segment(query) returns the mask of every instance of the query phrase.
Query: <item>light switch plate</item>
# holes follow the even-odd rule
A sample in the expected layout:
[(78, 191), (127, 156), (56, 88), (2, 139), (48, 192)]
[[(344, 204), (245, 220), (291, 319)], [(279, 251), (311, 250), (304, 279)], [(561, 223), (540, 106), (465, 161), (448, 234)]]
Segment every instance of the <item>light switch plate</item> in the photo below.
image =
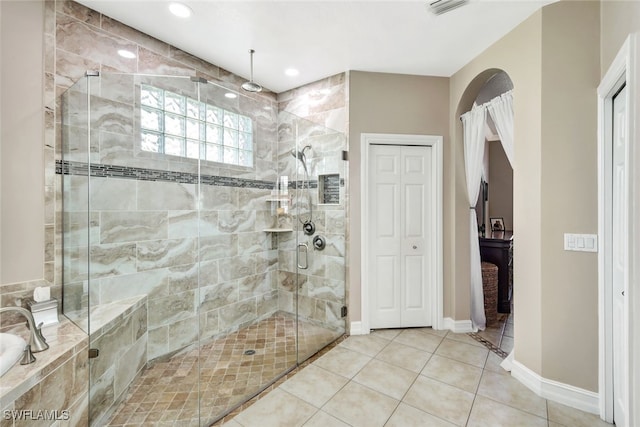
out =
[(591, 252), (597, 252), (598, 248), (597, 240), (597, 235), (593, 234), (578, 234), (564, 233), (564, 249), (568, 251)]

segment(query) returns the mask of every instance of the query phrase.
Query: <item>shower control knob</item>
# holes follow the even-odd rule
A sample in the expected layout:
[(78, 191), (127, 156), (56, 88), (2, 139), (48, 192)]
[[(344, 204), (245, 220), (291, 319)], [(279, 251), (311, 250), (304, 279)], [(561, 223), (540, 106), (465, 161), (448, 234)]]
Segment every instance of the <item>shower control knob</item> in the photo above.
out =
[(306, 235), (312, 235), (314, 234), (316, 229), (315, 224), (311, 221), (306, 221), (303, 225), (303, 230)]
[(322, 250), (324, 249), (326, 245), (326, 241), (324, 237), (322, 236), (315, 236), (313, 240), (313, 245), (316, 250)]
[(418, 248), (417, 247), (416, 245), (413, 245), (413, 248), (414, 250)]

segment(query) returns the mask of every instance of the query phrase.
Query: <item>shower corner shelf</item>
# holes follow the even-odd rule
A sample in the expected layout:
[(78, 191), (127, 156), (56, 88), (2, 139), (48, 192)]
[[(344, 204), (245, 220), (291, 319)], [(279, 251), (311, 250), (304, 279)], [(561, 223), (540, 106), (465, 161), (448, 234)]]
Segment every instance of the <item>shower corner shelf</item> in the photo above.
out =
[(266, 200), (266, 201), (271, 202), (291, 202), (290, 195), (270, 195)]
[(268, 228), (270, 229), (266, 229), (262, 230), (265, 232), (272, 233), (280, 233), (289, 232), (293, 232), (293, 229), (283, 228)]

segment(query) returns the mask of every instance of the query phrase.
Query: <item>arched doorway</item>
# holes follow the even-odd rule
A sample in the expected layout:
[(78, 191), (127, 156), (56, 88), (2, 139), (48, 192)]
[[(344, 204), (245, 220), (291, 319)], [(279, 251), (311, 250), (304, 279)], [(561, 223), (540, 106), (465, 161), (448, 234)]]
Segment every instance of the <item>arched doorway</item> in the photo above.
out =
[[(511, 120), (504, 121), (496, 107), (497, 103), (502, 103), (504, 95), (510, 97), (513, 84), (507, 73), (497, 69), (491, 69), (479, 74), (468, 86), (458, 106), (458, 113), (465, 116), (465, 126), (485, 127), (475, 132), (478, 146), (484, 146), (484, 153), (469, 149), (469, 142), (465, 143), (464, 137), (460, 138), (465, 146), (465, 156), (472, 156), (476, 152), (475, 159), (465, 159), (467, 185), (476, 185), (470, 179), (477, 179), (480, 183), (479, 197), (475, 200), (474, 191), (469, 189), (470, 206), (475, 206), (477, 217), (477, 236), (474, 230), (469, 230), (471, 241), (470, 265), (472, 318), (474, 325), (482, 330), (478, 334), (498, 348), (502, 348), (506, 355), (513, 347), (512, 288), (513, 198), (513, 140), (513, 114), (511, 109)], [(493, 273), (497, 269), (497, 289), (478, 289), (485, 281), (480, 277), (480, 260), (483, 267), (490, 265), (484, 262), (490, 262)], [(488, 110), (481, 122), (473, 123), (466, 111)], [(469, 164), (478, 160), (482, 162), (479, 169)], [(509, 155), (505, 153), (501, 139), (503, 139)], [(481, 177), (471, 178), (480, 171)], [(479, 239), (479, 246), (475, 245), (474, 239)], [(494, 115), (499, 126), (493, 120)], [(471, 135), (465, 132), (467, 139)]]

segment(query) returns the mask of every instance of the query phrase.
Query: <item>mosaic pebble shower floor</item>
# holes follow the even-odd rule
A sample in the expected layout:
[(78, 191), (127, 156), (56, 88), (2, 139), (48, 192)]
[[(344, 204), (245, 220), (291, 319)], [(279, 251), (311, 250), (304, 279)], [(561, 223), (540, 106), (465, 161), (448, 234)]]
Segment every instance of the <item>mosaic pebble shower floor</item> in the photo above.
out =
[[(206, 426), (241, 404), (247, 399), (266, 387), (296, 363), (296, 325), (294, 317), (277, 314), (269, 318), (200, 347), (152, 364), (133, 382), (125, 399), (115, 411), (106, 426)], [(337, 333), (304, 321), (299, 321), (299, 347), (300, 360), (304, 360), (338, 337)], [(255, 354), (244, 354), (251, 349)], [(198, 407), (200, 407), (200, 422), (198, 416)]]

